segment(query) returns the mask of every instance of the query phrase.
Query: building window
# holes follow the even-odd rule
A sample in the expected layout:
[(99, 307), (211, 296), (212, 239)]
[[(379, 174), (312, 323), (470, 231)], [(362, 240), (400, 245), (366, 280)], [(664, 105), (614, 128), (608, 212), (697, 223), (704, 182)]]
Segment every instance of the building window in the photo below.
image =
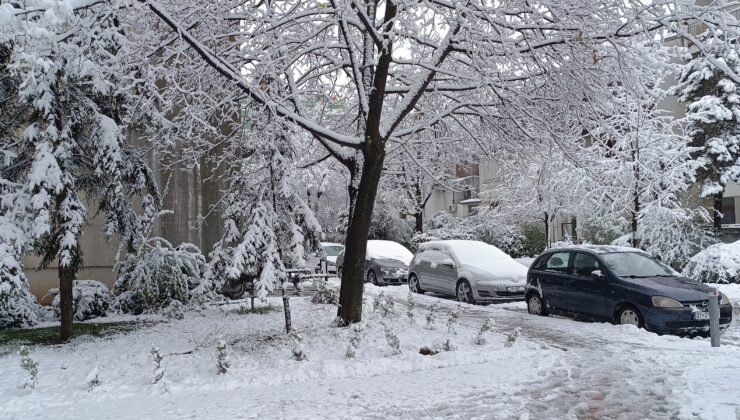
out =
[(722, 202), (722, 211), (721, 209), (723, 215), (722, 220), (722, 224), (736, 224), (735, 211), (735, 197), (723, 197)]

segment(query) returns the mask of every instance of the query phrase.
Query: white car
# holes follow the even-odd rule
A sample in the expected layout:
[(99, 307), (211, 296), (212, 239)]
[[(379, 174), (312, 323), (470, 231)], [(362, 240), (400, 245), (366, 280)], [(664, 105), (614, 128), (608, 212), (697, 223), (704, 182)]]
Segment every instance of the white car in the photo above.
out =
[(422, 243), (409, 268), (408, 284), (411, 291), (417, 293), (429, 291), (456, 296), (459, 301), (469, 303), (485, 303), (524, 300), (527, 274), (527, 268), (496, 247), (479, 241), (459, 240), (447, 240)]
[(327, 265), (327, 271), (332, 274), (337, 274), (337, 269), (336, 264), (338, 255), (342, 252), (345, 248), (343, 244), (328, 242), (321, 242), (320, 245), (323, 251), (326, 255)]

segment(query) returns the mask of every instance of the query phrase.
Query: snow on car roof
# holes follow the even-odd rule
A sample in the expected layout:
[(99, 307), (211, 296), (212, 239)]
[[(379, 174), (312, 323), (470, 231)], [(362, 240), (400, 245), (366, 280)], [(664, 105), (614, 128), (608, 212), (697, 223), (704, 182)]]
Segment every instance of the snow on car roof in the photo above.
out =
[(446, 251), (461, 264), (468, 265), (485, 271), (497, 279), (517, 283), (524, 283), (528, 268), (516, 261), (510, 256), (496, 247), (481, 241), (465, 240), (444, 240), (426, 242), (420, 245), (420, 250), (437, 250)]
[(337, 243), (331, 242), (320, 242), (320, 246), (335, 246), (344, 247), (344, 244)]
[(626, 252), (633, 252), (646, 253), (646, 252), (638, 248), (620, 246), (612, 245), (598, 245), (585, 244), (581, 245), (569, 245), (564, 247), (554, 248), (549, 249), (548, 251), (557, 250), (561, 250), (565, 251), (572, 250), (580, 250), (589, 251), (593, 253), (600, 254)]
[(407, 265), (409, 265), (414, 255), (406, 248), (402, 245), (396, 242), (383, 240), (367, 240), (367, 248), (366, 255), (370, 258), (382, 258), (395, 259), (403, 262)]

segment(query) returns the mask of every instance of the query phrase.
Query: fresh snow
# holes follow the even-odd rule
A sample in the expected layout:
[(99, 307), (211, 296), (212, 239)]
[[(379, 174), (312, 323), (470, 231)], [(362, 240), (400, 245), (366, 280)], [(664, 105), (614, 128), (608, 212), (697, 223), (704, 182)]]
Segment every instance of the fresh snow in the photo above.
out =
[[(196, 418), (684, 418), (735, 419), (740, 401), (740, 333), (734, 325), (722, 338), (721, 348), (711, 348), (708, 340), (660, 336), (633, 328), (528, 315), (522, 302), (483, 307), (470, 306), (428, 295), (413, 295), (415, 326), (407, 318), (407, 287), (377, 287), (366, 284), (367, 306), (355, 358), (345, 358), (352, 329), (331, 326), (336, 306), (313, 304), (304, 298), (292, 298), (293, 320), (308, 360), (296, 361), (291, 355), (296, 341), (281, 331), (283, 320), (280, 310), (264, 315), (240, 315), (232, 312), (237, 305), (216, 305), (188, 313), (186, 318), (143, 327), (135, 332), (104, 338), (79, 338), (64, 346), (31, 346), (31, 357), (39, 363), (39, 376), (35, 390), (16, 388), (26, 378), (15, 346), (2, 347), (0, 386), (0, 419), (31, 419), (38, 418), (81, 419)], [(382, 292), (395, 302), (387, 319), (370, 304)], [(218, 374), (218, 344), (223, 339), (230, 364), (225, 374)], [(472, 344), (475, 336), (486, 319), (494, 321), (493, 331), (486, 334), (486, 345)], [(151, 382), (156, 369), (151, 352), (154, 345), (164, 357), (160, 369), (164, 376), (157, 384)], [(399, 338), (401, 353), (396, 355), (387, 343), (383, 322)], [(418, 353), (420, 347), (441, 348), (448, 338), (455, 349), (424, 357)], [(426, 329), (424, 318), (435, 307), (436, 329)], [(446, 326), (451, 311), (461, 312), (452, 334)], [(521, 334), (511, 348), (504, 346), (508, 336), (519, 327)], [(89, 384), (96, 376), (101, 382), (94, 387)], [(278, 306), (280, 300), (269, 298), (268, 303)]]
[(484, 271), (497, 281), (504, 281), (525, 284), (528, 269), (495, 246), (478, 241), (460, 240), (447, 240), (443, 241), (431, 241), (420, 244), (420, 250), (436, 249), (449, 253), (458, 264)]
[(409, 265), (414, 255), (406, 248), (402, 245), (396, 242), (383, 240), (369, 240), (367, 243), (367, 249), (366, 254), (367, 258), (381, 259), (381, 258), (398, 260), (407, 265)]

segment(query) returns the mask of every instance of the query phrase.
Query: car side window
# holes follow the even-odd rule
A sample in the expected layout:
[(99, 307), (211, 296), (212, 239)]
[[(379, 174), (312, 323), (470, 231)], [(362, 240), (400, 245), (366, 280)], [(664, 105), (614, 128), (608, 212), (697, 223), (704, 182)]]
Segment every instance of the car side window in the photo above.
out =
[(440, 261), (442, 261), (445, 257), (445, 256), (442, 252), (434, 250), (429, 250), (431, 251), (427, 251), (426, 259), (430, 262), (430, 266), (432, 269), (436, 269), (439, 265)]
[(545, 265), (545, 270), (551, 271), (555, 271), (565, 273), (568, 268), (568, 263), (570, 256), (570, 252), (556, 252), (551, 255), (548, 259)]
[(575, 275), (587, 277), (591, 275), (592, 272), (599, 269), (599, 264), (597, 260), (590, 255), (582, 253), (577, 253), (574, 258), (573, 265), (573, 274)]

